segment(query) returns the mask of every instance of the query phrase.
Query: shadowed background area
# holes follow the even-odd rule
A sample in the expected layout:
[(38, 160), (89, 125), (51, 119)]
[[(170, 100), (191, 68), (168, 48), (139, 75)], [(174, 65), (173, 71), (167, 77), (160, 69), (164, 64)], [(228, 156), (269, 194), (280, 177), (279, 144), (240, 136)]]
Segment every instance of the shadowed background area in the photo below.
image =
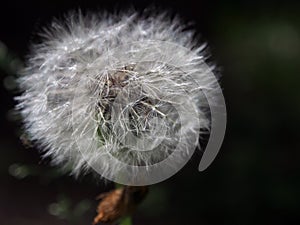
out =
[[(157, 5), (178, 13), (188, 21), (193, 21), (202, 41), (207, 41), (214, 60), (222, 74), (221, 81), (227, 105), (228, 115), (227, 133), (221, 150), (215, 161), (206, 171), (199, 173), (197, 169), (201, 156), (199, 152), (195, 154), (190, 162), (177, 174), (166, 181), (151, 187), (150, 193), (133, 218), (134, 225), (173, 225), (186, 224), (190, 225), (243, 224), (299, 224), (300, 198), (299, 142), (300, 106), (300, 5), (291, 1), (195, 1), (160, 1)], [(138, 9), (142, 9), (149, 5), (149, 1), (73, 1), (69, 0), (21, 1), (10, 0), (2, 2), (0, 6), (0, 65), (1, 92), (0, 177), (0, 220), (2, 225), (40, 225), (91, 224), (96, 208), (95, 195), (112, 188), (112, 184), (104, 184), (90, 176), (76, 180), (49, 165), (49, 160), (41, 158), (38, 150), (30, 146), (24, 147), (19, 137), (21, 133), (20, 126), (11, 110), (15, 104), (13, 98), (16, 93), (14, 79), (17, 69), (21, 68), (30, 48), (30, 43), (39, 40), (35, 34), (52, 21), (52, 16), (61, 17), (71, 9), (93, 10), (104, 9), (112, 11), (116, 6), (120, 9), (132, 6)]]

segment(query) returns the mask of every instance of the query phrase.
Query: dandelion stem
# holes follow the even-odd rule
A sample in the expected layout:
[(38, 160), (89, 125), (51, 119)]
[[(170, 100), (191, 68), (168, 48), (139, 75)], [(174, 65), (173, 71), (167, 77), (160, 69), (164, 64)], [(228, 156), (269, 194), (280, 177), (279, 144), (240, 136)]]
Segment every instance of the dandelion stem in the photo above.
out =
[[(131, 216), (125, 216), (127, 217), (123, 217), (120, 221), (119, 225), (132, 225), (132, 221)], [(118, 188), (120, 188), (124, 186), (124, 185), (117, 183), (115, 183), (115, 187)]]
[(120, 225), (132, 225), (132, 221), (131, 216), (128, 216), (126, 217), (122, 219), (121, 220)]

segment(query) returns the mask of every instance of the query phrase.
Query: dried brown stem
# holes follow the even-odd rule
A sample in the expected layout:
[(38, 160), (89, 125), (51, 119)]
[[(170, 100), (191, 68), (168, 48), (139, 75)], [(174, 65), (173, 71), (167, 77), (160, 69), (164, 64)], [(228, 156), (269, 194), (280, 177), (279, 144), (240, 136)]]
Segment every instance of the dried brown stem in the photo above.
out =
[(135, 210), (138, 204), (143, 201), (146, 196), (148, 192), (148, 186), (122, 186), (124, 187), (117, 188), (109, 192), (103, 193), (98, 196), (97, 199), (101, 200), (98, 206), (97, 211), (98, 215), (94, 219), (93, 225), (95, 225), (101, 222), (103, 223), (112, 224), (116, 223), (120, 219), (125, 216), (132, 214)]

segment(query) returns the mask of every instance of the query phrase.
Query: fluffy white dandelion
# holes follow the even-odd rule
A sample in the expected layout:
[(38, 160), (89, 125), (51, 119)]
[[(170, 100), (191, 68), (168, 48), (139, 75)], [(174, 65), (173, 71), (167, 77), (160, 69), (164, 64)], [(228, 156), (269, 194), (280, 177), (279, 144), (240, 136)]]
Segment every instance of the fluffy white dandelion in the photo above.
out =
[(201, 128), (209, 128), (209, 119), (206, 112), (207, 100), (203, 94), (203, 90), (211, 91), (215, 89), (216, 81), (207, 75), (213, 70), (204, 63), (203, 45), (199, 45), (193, 40), (194, 32), (185, 29), (178, 18), (171, 18), (166, 14), (151, 13), (143, 16), (133, 12), (121, 14), (108, 14), (83, 16), (79, 13), (70, 15), (65, 23), (54, 22), (50, 29), (46, 31), (42, 43), (34, 46), (33, 51), (23, 75), (19, 80), (23, 94), (17, 98), (19, 109), (24, 119), (25, 126), (30, 138), (40, 146), (46, 156), (53, 158), (53, 163), (70, 167), (74, 175), (94, 169), (104, 177), (122, 183), (139, 185), (157, 182), (171, 175), (183, 166), (197, 145)]

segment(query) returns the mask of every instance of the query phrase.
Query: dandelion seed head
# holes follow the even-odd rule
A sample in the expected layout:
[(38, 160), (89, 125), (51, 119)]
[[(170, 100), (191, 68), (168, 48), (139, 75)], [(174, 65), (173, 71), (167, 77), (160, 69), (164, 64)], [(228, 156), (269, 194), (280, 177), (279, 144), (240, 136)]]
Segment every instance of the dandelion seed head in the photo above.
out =
[[(107, 178), (124, 176), (125, 165), (131, 165), (130, 173), (134, 177), (140, 167), (148, 168), (168, 158), (172, 159), (167, 167), (173, 168), (188, 155), (198, 143), (198, 137), (202, 128), (208, 129), (207, 101), (201, 90), (214, 90), (216, 82), (206, 75), (214, 69), (205, 65), (204, 45), (197, 44), (193, 38), (194, 32), (186, 29), (177, 17), (171, 19), (166, 13), (154, 13), (141, 16), (135, 12), (83, 16), (79, 13), (71, 13), (64, 23), (54, 21), (51, 26), (43, 35), (43, 43), (35, 45), (19, 83), (23, 93), (17, 97), (18, 103), (17, 108), (23, 116), (24, 125), (32, 140), (39, 145), (45, 156), (50, 156), (54, 164), (70, 166), (73, 174), (78, 175), (91, 170), (101, 171), (101, 175)], [(180, 150), (174, 153), (176, 148)]]

